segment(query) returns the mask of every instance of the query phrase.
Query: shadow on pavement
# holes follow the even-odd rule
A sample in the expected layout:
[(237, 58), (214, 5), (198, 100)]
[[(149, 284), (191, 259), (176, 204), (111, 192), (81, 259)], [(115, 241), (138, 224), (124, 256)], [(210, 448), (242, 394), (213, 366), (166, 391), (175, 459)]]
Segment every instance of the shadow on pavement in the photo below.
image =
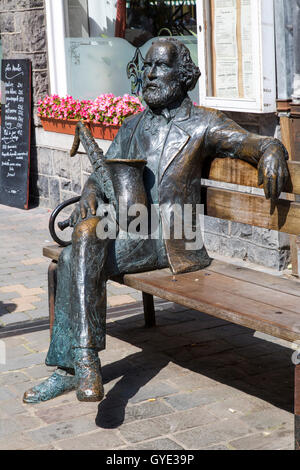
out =
[[(254, 331), (222, 321), (198, 312), (191, 311), (176, 313), (162, 311), (157, 314), (157, 328), (147, 330), (142, 327), (143, 315), (133, 316), (140, 326), (132, 323), (133, 317), (118, 321), (116, 325), (108, 329), (108, 334), (143, 350), (133, 354), (102, 368), (104, 383), (121, 378), (107, 394), (104, 400), (99, 404), (96, 425), (102, 428), (116, 428), (124, 422), (126, 405), (135, 395), (165, 367), (172, 362), (185, 369), (182, 378), (184, 382), (184, 373), (191, 371), (207, 377), (270, 403), (289, 412), (293, 412), (293, 394), (294, 368), (291, 360), (292, 350), (253, 336)], [(195, 330), (184, 334), (186, 322), (195, 321)], [(193, 320), (190, 314), (194, 315)]]
[(9, 302), (11, 303), (5, 303), (1, 301), (0, 302), (0, 317), (7, 314), (14, 312), (16, 310), (17, 306), (16, 304)]

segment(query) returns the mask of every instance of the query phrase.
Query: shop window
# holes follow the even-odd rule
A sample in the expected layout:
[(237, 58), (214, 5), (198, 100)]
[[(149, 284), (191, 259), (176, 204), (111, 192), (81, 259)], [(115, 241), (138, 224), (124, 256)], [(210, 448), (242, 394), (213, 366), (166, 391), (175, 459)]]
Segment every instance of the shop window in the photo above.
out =
[[(52, 0), (46, 0), (48, 33), (48, 41), (56, 51), (52, 61), (50, 56), (50, 68), (57, 69), (56, 77), (52, 70), (51, 93), (70, 94), (76, 98), (92, 99), (102, 93), (112, 93), (116, 95), (122, 95), (127, 93), (140, 95), (141, 91), (140, 83), (144, 57), (153, 40), (157, 37), (172, 36), (184, 42), (190, 50), (194, 61), (198, 63), (196, 11), (196, 0), (144, 0), (139, 1), (111, 0), (102, 1), (96, 0), (57, 0), (61, 5), (60, 13), (56, 6), (55, 12)], [(191, 98), (195, 101), (199, 102), (199, 87), (191, 92)], [(57, 17), (59, 13), (63, 16), (63, 20), (57, 25)], [(49, 50), (51, 56), (51, 46)]]

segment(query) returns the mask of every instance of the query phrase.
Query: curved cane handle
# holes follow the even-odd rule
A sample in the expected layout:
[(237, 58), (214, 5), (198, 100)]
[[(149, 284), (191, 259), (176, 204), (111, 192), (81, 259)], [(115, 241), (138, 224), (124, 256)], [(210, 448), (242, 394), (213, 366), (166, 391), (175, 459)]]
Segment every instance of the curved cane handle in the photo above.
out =
[[(53, 240), (61, 246), (65, 247), (71, 244), (71, 241), (65, 241), (60, 239), (57, 235), (55, 231), (55, 221), (59, 213), (66, 207), (72, 204), (79, 202), (80, 198), (80, 196), (78, 196), (65, 201), (57, 206), (52, 213), (49, 220), (49, 228), (50, 234)], [(60, 230), (64, 230), (66, 228), (70, 225), (70, 219), (58, 223)]]

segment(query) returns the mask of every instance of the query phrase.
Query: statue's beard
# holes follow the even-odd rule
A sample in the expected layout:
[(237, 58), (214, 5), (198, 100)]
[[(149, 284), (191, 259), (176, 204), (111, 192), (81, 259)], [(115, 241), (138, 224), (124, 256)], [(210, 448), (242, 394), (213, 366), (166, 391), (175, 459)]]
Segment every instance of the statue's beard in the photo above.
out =
[(155, 85), (149, 81), (145, 81), (143, 85), (143, 97), (145, 101), (150, 108), (163, 108), (177, 101), (182, 97), (184, 93), (182, 89), (179, 81), (174, 81), (167, 85)]

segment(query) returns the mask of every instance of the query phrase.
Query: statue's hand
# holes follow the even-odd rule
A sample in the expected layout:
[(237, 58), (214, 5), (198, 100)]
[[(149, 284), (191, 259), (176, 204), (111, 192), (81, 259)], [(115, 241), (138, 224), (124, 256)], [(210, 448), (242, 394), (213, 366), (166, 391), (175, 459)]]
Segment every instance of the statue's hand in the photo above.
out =
[(75, 227), (80, 217), (80, 205), (78, 204), (76, 204), (75, 208), (71, 214), (70, 218), (69, 219), (69, 226), (71, 227)]
[(80, 214), (82, 219), (85, 219), (89, 213), (93, 216), (97, 215), (96, 214), (97, 209), (98, 205), (98, 199), (95, 191), (91, 190), (83, 191), (80, 201), (79, 205), (80, 209)]
[(275, 201), (279, 198), (280, 194), (284, 188), (286, 184), (289, 174), (286, 160), (286, 156), (283, 149), (275, 144), (268, 147), (264, 154), (260, 160), (258, 166), (258, 183), (259, 185), (263, 184), (265, 194), (266, 198)]
[(98, 205), (98, 199), (94, 191), (89, 190), (85, 189), (82, 194), (80, 201), (75, 207), (69, 219), (69, 226), (74, 228), (80, 218), (85, 219), (89, 215), (95, 216)]

